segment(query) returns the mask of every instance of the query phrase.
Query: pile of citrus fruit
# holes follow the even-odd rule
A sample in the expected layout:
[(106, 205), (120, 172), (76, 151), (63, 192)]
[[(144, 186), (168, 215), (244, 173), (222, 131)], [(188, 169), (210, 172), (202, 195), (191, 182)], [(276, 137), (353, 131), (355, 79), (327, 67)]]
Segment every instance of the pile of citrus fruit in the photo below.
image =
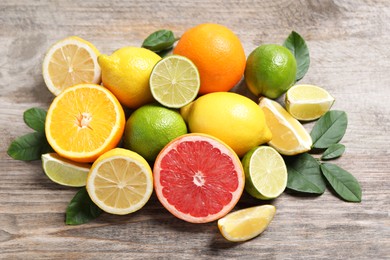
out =
[[(294, 55), (285, 47), (271, 44), (259, 46), (247, 58), (239, 38), (229, 29), (219, 24), (200, 24), (186, 31), (173, 49), (173, 54), (162, 58), (153, 51), (139, 47), (122, 47), (110, 55), (101, 54), (92, 44), (78, 37), (70, 37), (57, 42), (48, 50), (43, 63), (43, 76), (48, 89), (56, 96), (48, 110), (45, 125), (46, 138), (55, 152), (42, 155), (43, 169), (50, 179), (62, 185), (75, 186), (86, 186), (89, 197), (103, 211), (114, 214), (128, 214), (143, 208), (154, 191), (162, 205), (176, 217), (192, 223), (204, 223), (218, 220), (218, 226), (223, 236), (230, 241), (244, 241), (259, 235), (269, 224), (275, 213), (275, 207), (271, 205), (258, 206), (229, 213), (235, 206), (245, 190), (255, 198), (266, 200), (277, 198), (287, 186), (287, 170), (282, 155), (292, 155), (308, 151), (312, 145), (310, 136), (298, 120), (314, 120), (330, 109), (334, 100), (324, 89), (310, 85), (294, 85), (297, 67)], [(229, 91), (244, 77), (250, 91), (261, 98), (258, 104), (249, 98)], [(286, 109), (275, 100), (286, 92)]]

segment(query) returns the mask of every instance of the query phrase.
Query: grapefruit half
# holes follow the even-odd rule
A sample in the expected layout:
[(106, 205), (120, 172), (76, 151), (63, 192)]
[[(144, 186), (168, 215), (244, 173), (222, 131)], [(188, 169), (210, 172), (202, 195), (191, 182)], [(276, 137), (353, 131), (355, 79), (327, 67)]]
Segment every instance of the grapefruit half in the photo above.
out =
[(175, 216), (188, 222), (195, 223), (207, 223), (218, 219), (224, 216), (233, 209), (240, 198), (245, 186), (245, 175), (240, 160), (234, 151), (224, 143), (218, 139), (208, 135), (195, 133), (191, 133), (178, 137), (167, 144), (157, 157), (154, 166), (154, 183), (155, 191), (159, 200), (165, 208)]

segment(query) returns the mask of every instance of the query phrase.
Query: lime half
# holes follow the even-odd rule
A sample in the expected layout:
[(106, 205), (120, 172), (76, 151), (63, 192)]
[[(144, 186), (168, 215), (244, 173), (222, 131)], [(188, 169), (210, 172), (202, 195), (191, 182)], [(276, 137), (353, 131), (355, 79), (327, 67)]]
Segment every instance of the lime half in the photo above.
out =
[(54, 182), (61, 185), (75, 187), (81, 187), (86, 185), (87, 176), (89, 172), (90, 165), (86, 163), (77, 163), (61, 157), (55, 153), (48, 153), (41, 156), (43, 169), (46, 175)]
[(245, 190), (255, 198), (266, 200), (276, 198), (285, 190), (287, 183), (287, 169), (284, 161), (282, 157), (274, 148), (267, 146), (260, 146), (252, 149), (243, 157), (242, 161), (246, 177)]
[(171, 108), (180, 108), (186, 105), (195, 99), (199, 91), (200, 85), (200, 79), (198, 70), (194, 63), (186, 57), (178, 55), (171, 55), (159, 61), (154, 67), (149, 80), (151, 92), (154, 98), (162, 105)]

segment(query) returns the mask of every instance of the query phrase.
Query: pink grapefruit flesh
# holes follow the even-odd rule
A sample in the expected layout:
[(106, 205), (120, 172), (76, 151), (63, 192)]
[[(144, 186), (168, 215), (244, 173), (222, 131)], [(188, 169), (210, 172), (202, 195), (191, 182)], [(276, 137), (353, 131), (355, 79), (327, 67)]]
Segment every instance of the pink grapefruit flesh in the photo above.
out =
[(222, 217), (232, 210), (240, 198), (244, 188), (245, 176), (240, 160), (233, 150), (221, 141), (208, 135), (192, 133), (181, 136), (170, 142), (159, 154), (155, 162), (154, 169), (154, 184), (156, 193), (159, 200), (165, 208), (177, 217), (183, 220), (194, 223), (204, 223), (213, 221)]

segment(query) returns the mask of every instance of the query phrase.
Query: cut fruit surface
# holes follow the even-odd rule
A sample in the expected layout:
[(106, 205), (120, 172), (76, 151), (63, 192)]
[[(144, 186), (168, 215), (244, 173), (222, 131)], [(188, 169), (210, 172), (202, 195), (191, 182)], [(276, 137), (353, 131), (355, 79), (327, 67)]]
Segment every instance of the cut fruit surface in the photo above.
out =
[(46, 175), (54, 182), (61, 185), (75, 187), (81, 187), (86, 185), (86, 181), (90, 168), (91, 164), (73, 162), (67, 159), (61, 157), (55, 153), (48, 153), (41, 156), (43, 169)]
[(282, 157), (274, 148), (267, 146), (260, 146), (254, 148), (245, 155), (242, 161), (246, 178), (245, 187), (246, 191), (256, 198), (263, 199), (273, 199), (279, 196), (285, 189), (287, 185), (287, 168)]
[(277, 102), (267, 98), (261, 98), (259, 106), (263, 109), (266, 118), (266, 122), (272, 133), (273, 138), (268, 144), (274, 148), (280, 153), (284, 155), (293, 155), (305, 152), (310, 150), (312, 145), (312, 140), (310, 136), (306, 130), (300, 122), (293, 117)]
[(115, 147), (119, 142), (123, 133), (125, 125), (125, 116), (122, 107), (114, 95), (102, 86), (93, 84), (80, 84), (67, 89), (54, 99), (48, 110), (45, 125), (45, 131), (47, 139), (52, 148), (61, 156), (74, 161), (83, 162), (92, 162), (105, 152)]
[(296, 119), (304, 121), (308, 121), (317, 119), (329, 111), (333, 104), (335, 100), (327, 91), (317, 86), (311, 85), (295, 85), (287, 91), (285, 98), (285, 102), (287, 111)]
[(193, 133), (181, 136), (172, 141), (159, 153), (154, 166), (154, 184), (156, 193), (158, 198), (164, 207), (174, 215), (179, 218), (192, 223), (204, 223), (216, 220), (224, 216), (233, 208), (240, 198), (244, 188), (245, 177), (241, 163), (238, 157), (231, 148), (221, 141), (209, 135)]
[(261, 234), (268, 226), (272, 220), (276, 212), (276, 208), (272, 205), (263, 205), (244, 209), (233, 212), (218, 220), (218, 227), (222, 235), (228, 240), (234, 242), (241, 242), (246, 241), (255, 237)]
[(131, 213), (136, 211), (143, 207), (149, 199), (153, 191), (153, 178), (151, 169), (146, 160), (136, 153), (126, 149), (120, 148), (116, 148), (107, 152), (98, 158), (93, 164), (89, 173), (86, 187), (91, 200), (100, 208), (108, 213), (122, 215)]
[(101, 70), (99, 65), (97, 62), (97, 58), (100, 54), (96, 47), (89, 42), (75, 36), (71, 36), (55, 43), (47, 52), (43, 61), (43, 66), (42, 68), (44, 80), (48, 88), (54, 95), (58, 95), (67, 88), (82, 83), (92, 83), (99, 84), (101, 81)]
[(159, 61), (154, 67), (149, 80), (152, 95), (159, 103), (167, 107), (174, 108), (180, 108), (186, 105), (195, 99), (198, 93), (200, 86), (200, 79), (198, 70), (194, 63), (186, 57), (178, 55), (171, 55)]

